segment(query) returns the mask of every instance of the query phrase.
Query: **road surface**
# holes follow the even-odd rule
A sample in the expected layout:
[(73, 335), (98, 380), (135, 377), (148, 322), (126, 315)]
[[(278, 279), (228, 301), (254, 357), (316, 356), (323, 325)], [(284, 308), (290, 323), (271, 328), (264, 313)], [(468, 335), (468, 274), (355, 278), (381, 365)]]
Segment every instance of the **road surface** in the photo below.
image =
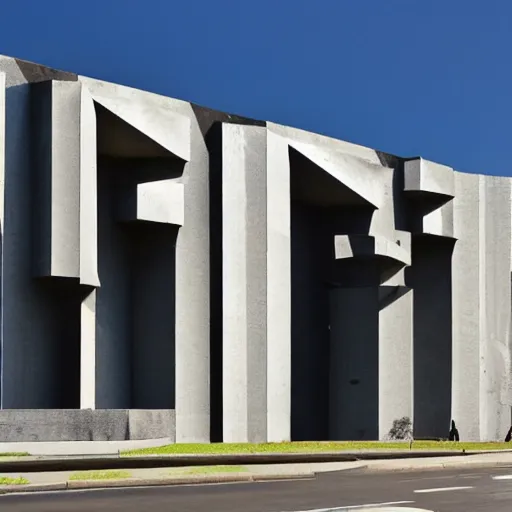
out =
[(170, 512), (272, 512), (311, 511), (321, 509), (339, 509), (361, 507), (365, 505), (379, 505), (387, 512), (393, 510), (405, 512), (412, 509), (439, 512), (512, 512), (512, 468), (500, 468), (493, 469), (481, 469), (402, 472), (396, 473), (368, 473), (362, 470), (320, 474), (316, 479), (304, 481), (291, 481), (239, 484), (125, 489), (73, 492), (6, 495), (0, 496), (0, 511), (5, 512), (74, 512), (107, 511), (138, 512), (152, 510)]

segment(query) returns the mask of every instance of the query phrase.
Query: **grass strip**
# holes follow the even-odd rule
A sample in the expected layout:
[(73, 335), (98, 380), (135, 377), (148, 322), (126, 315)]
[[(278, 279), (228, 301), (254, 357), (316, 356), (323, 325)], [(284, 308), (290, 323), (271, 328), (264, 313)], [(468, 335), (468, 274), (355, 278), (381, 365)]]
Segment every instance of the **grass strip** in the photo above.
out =
[(0, 485), (25, 485), (31, 483), (25, 478), (20, 476), (15, 478), (2, 476), (4, 477), (0, 477)]
[(408, 442), (383, 442), (379, 441), (357, 442), (348, 441), (346, 442), (292, 442), (252, 444), (248, 443), (223, 443), (201, 444), (176, 444), (126, 451), (122, 452), (123, 456), (191, 454), (240, 454), (263, 453), (303, 453), (357, 451), (365, 450), (369, 451), (398, 450), (463, 450), (467, 451), (480, 450), (486, 451), (512, 449), (512, 444), (507, 443), (477, 442), (420, 441)]
[(121, 470), (101, 470), (97, 471), (83, 471), (72, 473), (68, 480), (76, 481), (99, 480), (126, 479), (131, 477), (131, 473), (127, 471)]

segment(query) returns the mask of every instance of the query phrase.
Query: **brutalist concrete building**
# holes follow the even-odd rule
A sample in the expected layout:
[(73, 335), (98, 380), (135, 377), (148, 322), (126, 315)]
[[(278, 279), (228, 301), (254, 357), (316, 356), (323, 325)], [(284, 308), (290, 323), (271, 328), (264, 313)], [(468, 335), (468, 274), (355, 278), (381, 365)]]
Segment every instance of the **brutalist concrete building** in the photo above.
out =
[(385, 439), (395, 419), (410, 417), (416, 437), (445, 437), (454, 418), (463, 440), (502, 440), (511, 424), (511, 179), (469, 174), (420, 158), (402, 158), (294, 128), (224, 114), (186, 102), (0, 56), (1, 390), (0, 441), (97, 440), (169, 438), (175, 442)]

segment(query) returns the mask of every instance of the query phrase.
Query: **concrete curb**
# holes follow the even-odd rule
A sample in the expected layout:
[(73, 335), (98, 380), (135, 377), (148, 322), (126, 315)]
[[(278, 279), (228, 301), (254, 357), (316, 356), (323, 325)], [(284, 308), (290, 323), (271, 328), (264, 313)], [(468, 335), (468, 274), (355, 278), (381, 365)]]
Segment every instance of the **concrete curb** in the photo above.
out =
[(46, 492), (57, 491), (62, 491), (67, 489), (67, 482), (62, 482), (60, 483), (36, 484), (16, 485), (12, 485), (0, 486), (0, 495), (14, 493)]
[(501, 462), (494, 460), (484, 461), (486, 460), (464, 460), (466, 461), (440, 462), (430, 463), (426, 461), (421, 464), (409, 464), (405, 463), (400, 465), (391, 463), (377, 464), (369, 464), (365, 466), (365, 472), (397, 472), (432, 471), (444, 469), (464, 469), (493, 468), (500, 469), (512, 467), (512, 462)]
[(403, 451), (381, 452), (360, 452), (280, 453), (227, 454), (172, 455), (83, 457), (48, 458), (36, 459), (21, 458), (14, 460), (0, 461), (0, 473), (21, 473), (59, 471), (70, 471), (120, 469), (135, 469), (169, 467), (202, 466), (220, 465), (289, 464), (336, 462), (352, 462), (376, 460), (388, 460), (464, 456), (470, 455), (470, 453), (459, 451)]
[(315, 478), (315, 473), (311, 472), (301, 472), (303, 473), (279, 474), (241, 475), (243, 474), (198, 476), (171, 478), (145, 479), (135, 479), (103, 480), (97, 481), (93, 480), (75, 481), (47, 484), (39, 484), (13, 485), (0, 487), (0, 495), (5, 494), (19, 493), (42, 492), (77, 490), (82, 490), (145, 487), (192, 485), (223, 484), (238, 483), (248, 483), (283, 480), (302, 480)]

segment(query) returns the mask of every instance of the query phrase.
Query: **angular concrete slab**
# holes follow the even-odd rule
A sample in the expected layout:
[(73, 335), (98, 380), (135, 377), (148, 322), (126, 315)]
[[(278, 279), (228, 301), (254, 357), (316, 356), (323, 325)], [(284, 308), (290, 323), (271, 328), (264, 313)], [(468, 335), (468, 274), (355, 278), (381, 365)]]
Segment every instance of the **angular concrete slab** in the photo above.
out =
[(93, 93), (93, 99), (120, 118), (153, 140), (168, 151), (185, 161), (190, 161), (191, 143), (190, 139), (191, 125), (190, 119), (163, 108), (158, 108), (145, 103), (138, 103), (119, 97), (112, 97), (100, 96)]
[(381, 183), (385, 177), (382, 172), (384, 168), (382, 166), (370, 163), (366, 161), (341, 152), (331, 151), (311, 145), (297, 142), (290, 140), (289, 142), (290, 146), (297, 150), (317, 165), (322, 169), (352, 190), (363, 199), (378, 209), (383, 204), (383, 191)]

